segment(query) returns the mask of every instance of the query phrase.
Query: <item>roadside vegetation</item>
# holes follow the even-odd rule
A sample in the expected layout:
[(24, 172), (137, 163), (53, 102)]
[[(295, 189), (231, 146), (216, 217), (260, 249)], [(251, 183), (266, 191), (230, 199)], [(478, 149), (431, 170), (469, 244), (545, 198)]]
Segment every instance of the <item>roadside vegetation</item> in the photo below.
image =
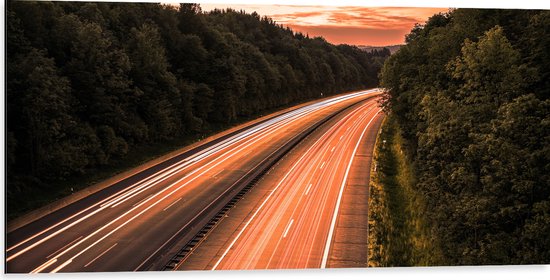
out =
[(438, 264), (441, 257), (436, 240), (429, 234), (429, 230), (424, 219), (425, 203), (422, 196), (415, 192), (416, 179), (413, 164), (403, 151), (404, 144), (399, 127), (394, 117), (390, 115), (384, 122), (376, 144), (373, 159), (373, 164), (369, 193), (369, 241), (368, 266), (375, 267), (410, 266), (424, 266)]
[[(379, 265), (400, 265), (423, 264), (446, 265), (539, 264), (550, 263), (550, 32), (550, 11), (520, 10), (458, 9), (445, 14), (434, 15), (423, 25), (416, 26), (406, 38), (407, 43), (386, 61), (381, 74), (381, 85), (388, 90), (384, 103), (385, 111), (391, 112), (392, 120), (385, 125), (384, 137), (389, 138), (388, 149), (377, 157), (381, 160), (380, 173), (377, 184), (388, 184), (383, 186), (373, 185), (374, 244), (373, 263)], [(413, 253), (426, 244), (427, 255)], [(420, 244), (416, 244), (411, 234), (422, 236)], [(402, 253), (404, 258), (396, 258), (395, 252)], [(410, 232), (394, 233), (402, 228)], [(411, 226), (421, 221), (419, 229)], [(388, 225), (377, 222), (389, 219)], [(408, 174), (415, 174), (414, 178), (407, 178)], [(404, 203), (396, 208), (394, 203)]]
[(318, 37), (312, 38), (279, 25), (269, 18), (232, 10), (216, 10), (205, 14), (197, 4), (168, 5), (137, 3), (103, 3), (8, 1), (6, 13), (7, 56), (6, 103), (7, 110), (6, 141), (6, 201), (8, 219), (40, 206), (80, 188), (151, 158), (253, 117), (308, 100), (352, 90), (374, 87), (378, 84), (377, 74), (390, 50), (366, 52), (349, 45), (335, 46)]

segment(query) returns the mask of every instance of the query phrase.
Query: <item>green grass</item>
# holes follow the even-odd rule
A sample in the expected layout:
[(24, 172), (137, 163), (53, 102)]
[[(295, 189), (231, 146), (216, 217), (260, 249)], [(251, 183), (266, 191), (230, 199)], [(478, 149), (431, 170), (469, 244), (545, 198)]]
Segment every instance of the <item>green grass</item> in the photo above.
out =
[(401, 136), (398, 124), (390, 114), (384, 121), (381, 132), (377, 140), (374, 153), (374, 164), (376, 171), (372, 170), (370, 186), (369, 209), (369, 266), (422, 266), (438, 264), (437, 243), (429, 237), (429, 229), (423, 218), (424, 209), (424, 201), (415, 191), (415, 184), (414, 167), (403, 151), (404, 140)]

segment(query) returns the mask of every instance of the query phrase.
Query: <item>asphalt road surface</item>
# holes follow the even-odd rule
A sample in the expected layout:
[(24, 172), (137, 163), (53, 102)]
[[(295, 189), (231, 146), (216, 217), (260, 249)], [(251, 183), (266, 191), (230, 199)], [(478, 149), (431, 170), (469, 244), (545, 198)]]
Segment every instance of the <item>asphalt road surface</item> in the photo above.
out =
[[(208, 268), (213, 270), (240, 269), (276, 269), (321, 268), (327, 267), (341, 207), (344, 189), (350, 178), (350, 170), (362, 142), (367, 136), (374, 140), (383, 117), (376, 99), (370, 99), (338, 116), (338, 120), (334, 122), (318, 136), (304, 152), (294, 154), (292, 159), (287, 160), (288, 164), (278, 168), (286, 170), (279, 176), (261, 183), (271, 185), (270, 190), (227, 241)], [(366, 173), (369, 169), (353, 171)], [(366, 184), (361, 188), (368, 189), (368, 178)], [(366, 242), (360, 246), (366, 249)], [(349, 254), (355, 253), (349, 250)]]
[[(290, 111), (161, 163), (11, 232), (6, 235), (6, 272), (34, 273), (83, 271), (129, 271), (155, 269), (156, 261), (166, 253), (173, 242), (191, 237), (199, 227), (215, 214), (225, 198), (231, 196), (236, 182), (256, 167), (260, 162), (294, 137), (327, 116), (377, 94), (376, 89), (331, 98)], [(299, 190), (289, 191), (290, 197), (282, 200), (286, 204), (296, 204), (290, 216), (277, 210), (277, 221), (288, 219), (288, 225), (270, 224), (278, 234), (282, 233), (279, 244), (289, 240), (308, 238), (297, 229), (318, 227), (301, 216), (308, 215), (312, 220), (327, 219), (331, 222), (330, 213), (324, 210), (315, 215), (309, 210), (316, 207), (333, 208), (325, 206), (338, 201), (337, 190), (325, 191), (317, 185), (325, 181), (339, 185), (346, 171), (341, 169), (352, 151), (351, 146), (329, 152), (319, 144), (312, 147), (317, 156), (306, 156), (296, 168), (305, 168), (304, 172), (311, 172), (308, 168), (299, 166), (314, 163), (315, 169), (335, 170), (329, 174), (314, 172), (310, 176), (297, 178), (290, 175), (284, 179), (311, 183), (307, 196), (316, 198), (311, 205), (295, 194)], [(357, 121), (354, 125), (345, 125), (349, 132), (340, 132), (330, 142), (336, 146), (341, 141), (351, 145), (368, 118), (372, 118), (375, 110), (371, 108), (366, 115), (363, 111), (354, 117)], [(303, 252), (306, 248), (282, 251), (285, 255)], [(222, 260), (221, 265), (230, 265), (233, 256), (228, 255)], [(316, 244), (326, 242), (326, 237), (314, 237)], [(281, 246), (265, 242), (257, 245), (263, 247)], [(305, 192), (309, 184), (300, 187), (300, 192)], [(276, 262), (279, 266), (285, 258), (277, 258)]]

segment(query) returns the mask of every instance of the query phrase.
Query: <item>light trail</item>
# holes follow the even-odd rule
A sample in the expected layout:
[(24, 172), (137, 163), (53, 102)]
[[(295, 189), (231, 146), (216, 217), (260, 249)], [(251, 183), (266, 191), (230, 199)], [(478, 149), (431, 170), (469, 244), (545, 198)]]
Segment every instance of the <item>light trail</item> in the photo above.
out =
[[(343, 194), (358, 147), (374, 120), (380, 120), (378, 116), (382, 110), (376, 110), (375, 102), (367, 102), (344, 116), (319, 137), (300, 157), (284, 175), (259, 206), (252, 212), (250, 217), (231, 240), (220, 257), (215, 262), (211, 269), (252, 269), (297, 268), (326, 267), (330, 251)], [(279, 238), (272, 236), (277, 230), (281, 234)], [(315, 178), (317, 183), (302, 183)], [(321, 184), (312, 190), (312, 184)]]
[[(148, 211), (155, 209), (154, 214), (158, 213), (178, 208), (173, 206), (183, 198), (179, 192), (186, 186), (201, 178), (208, 172), (228, 162), (249, 154), (252, 147), (263, 142), (271, 144), (290, 125), (296, 126), (314, 114), (338, 104), (369, 96), (379, 91), (375, 89), (332, 98), (296, 109), (267, 120), (229, 137), (184, 158), (169, 166), (163, 168), (144, 178), (111, 194), (65, 218), (29, 236), (6, 249), (6, 262), (11, 263), (16, 259), (24, 255), (37, 255), (27, 253), (44, 248), (42, 244), (54, 239), (59, 240), (65, 233), (89, 227), (90, 231), (67, 243), (58, 245), (58, 249), (52, 253), (47, 251), (48, 256), (31, 271), (35, 273), (45, 271), (56, 263), (64, 262), (51, 271), (56, 272), (70, 266), (73, 271), (75, 259), (84, 254), (93, 247), (136, 219)], [(223, 168), (215, 171), (214, 177), (228, 177)], [(98, 227), (93, 228), (91, 223), (98, 217), (102, 219)], [(205, 207), (193, 219), (210, 207), (214, 201), (212, 201)], [(72, 251), (82, 246), (86, 247), (73, 254), (67, 254)], [(218, 197), (226, 193), (226, 189)], [(109, 231), (109, 227), (115, 228)]]

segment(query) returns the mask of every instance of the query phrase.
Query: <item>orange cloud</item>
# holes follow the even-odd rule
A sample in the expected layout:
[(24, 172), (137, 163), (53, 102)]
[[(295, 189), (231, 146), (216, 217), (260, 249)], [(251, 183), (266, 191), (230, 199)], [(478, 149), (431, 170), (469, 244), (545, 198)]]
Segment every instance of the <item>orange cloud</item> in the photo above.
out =
[(289, 19), (287, 18), (294, 19), (304, 18), (322, 15), (324, 14), (324, 12), (318, 11), (314, 11), (310, 12), (299, 12), (287, 14), (274, 14), (269, 17), (276, 18), (284, 18)]
[[(337, 44), (343, 43), (350, 44), (383, 45), (400, 44), (404, 43), (404, 36), (409, 33), (416, 23), (423, 23), (434, 14), (447, 11), (447, 8), (421, 8), (399, 7), (369, 7), (347, 6), (305, 6), (283, 5), (256, 5), (252, 6), (240, 5), (230, 5), (237, 10), (242, 9), (250, 13), (254, 11), (261, 15), (268, 16), (278, 23), (288, 26), (294, 30), (314, 36), (322, 36), (329, 42)], [(209, 10), (208, 6), (205, 10)]]

